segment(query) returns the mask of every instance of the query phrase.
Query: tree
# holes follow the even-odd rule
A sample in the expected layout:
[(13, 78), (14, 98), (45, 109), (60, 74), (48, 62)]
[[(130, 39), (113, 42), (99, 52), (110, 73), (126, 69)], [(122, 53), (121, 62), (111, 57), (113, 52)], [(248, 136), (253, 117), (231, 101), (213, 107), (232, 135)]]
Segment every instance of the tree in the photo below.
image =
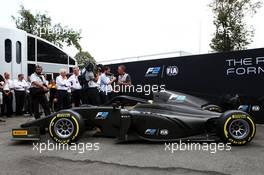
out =
[(249, 28), (245, 22), (245, 16), (249, 15), (253, 16), (262, 5), (262, 2), (258, 1), (259, 2), (254, 2), (251, 0), (214, 0), (209, 6), (211, 7), (214, 14), (214, 23), (216, 30), (213, 37), (211, 41), (210, 47), (215, 51), (220, 52), (224, 52), (236, 50), (241, 50), (246, 48), (246, 46), (250, 44), (254, 35), (254, 30), (252, 26)]
[(95, 59), (91, 56), (89, 52), (85, 51), (81, 51), (77, 53), (74, 58), (76, 59), (79, 66), (79, 67), (83, 68), (87, 62), (90, 62), (96, 64), (96, 63)]
[(66, 45), (69, 46), (73, 45), (74, 47), (80, 51), (82, 50), (80, 43), (79, 44), (81, 37), (81, 30), (77, 31), (67, 26), (64, 26), (59, 23), (54, 25), (52, 25), (52, 21), (50, 16), (48, 16), (48, 14), (39, 12), (35, 15), (32, 14), (30, 10), (27, 9), (26, 10), (22, 4), (18, 13), (20, 15), (16, 16), (18, 17), (12, 16), (12, 18), (15, 22), (17, 28), (26, 31), (26, 32), (31, 34), (36, 35), (49, 41), (62, 48), (64, 44), (68, 44)]

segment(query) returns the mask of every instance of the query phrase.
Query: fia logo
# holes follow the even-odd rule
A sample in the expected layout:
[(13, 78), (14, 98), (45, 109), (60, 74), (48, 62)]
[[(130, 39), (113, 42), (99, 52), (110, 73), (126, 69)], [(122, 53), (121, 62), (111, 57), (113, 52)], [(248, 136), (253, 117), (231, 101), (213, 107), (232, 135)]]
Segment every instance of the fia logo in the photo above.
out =
[(160, 135), (161, 135), (165, 136), (169, 134), (169, 131), (166, 129), (161, 129), (160, 131)]
[(147, 73), (146, 71), (145, 77), (153, 77), (158, 76), (159, 73), (161, 68), (159, 67), (150, 67), (149, 69), (148, 67)]
[(179, 70), (177, 66), (168, 66), (166, 70), (167, 75), (170, 76), (176, 76), (178, 74)]
[(252, 106), (252, 111), (260, 111), (260, 106), (256, 105)]

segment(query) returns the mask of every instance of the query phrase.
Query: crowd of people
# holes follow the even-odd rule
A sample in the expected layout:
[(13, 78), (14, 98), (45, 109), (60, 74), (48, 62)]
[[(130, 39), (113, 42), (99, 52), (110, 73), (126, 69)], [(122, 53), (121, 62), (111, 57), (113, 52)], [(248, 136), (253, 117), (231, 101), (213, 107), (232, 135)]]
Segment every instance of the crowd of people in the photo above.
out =
[[(1, 111), (0, 116), (12, 117), (14, 114), (20, 116), (24, 114), (33, 115), (36, 119), (40, 118), (41, 114), (49, 115), (53, 112), (73, 107), (78, 107), (83, 104), (96, 105), (106, 104), (110, 99), (116, 95), (120, 95), (121, 91), (115, 91), (114, 84), (120, 86), (127, 86), (131, 85), (131, 80), (130, 75), (126, 73), (126, 68), (123, 64), (119, 66), (117, 71), (118, 77), (111, 73), (110, 67), (100, 65), (95, 68), (94, 67), (86, 68), (81, 71), (78, 67), (74, 67), (72, 74), (67, 74), (67, 69), (60, 69), (60, 75), (54, 79), (47, 81), (45, 74), (43, 74), (43, 68), (39, 65), (35, 65), (35, 71), (27, 80), (23, 74), (18, 75), (17, 79), (12, 80), (9, 73), (5, 71), (4, 76), (0, 75), (0, 105)], [(0, 122), (4, 122), (4, 120), (0, 120)], [(14, 109), (16, 113), (13, 113)]]

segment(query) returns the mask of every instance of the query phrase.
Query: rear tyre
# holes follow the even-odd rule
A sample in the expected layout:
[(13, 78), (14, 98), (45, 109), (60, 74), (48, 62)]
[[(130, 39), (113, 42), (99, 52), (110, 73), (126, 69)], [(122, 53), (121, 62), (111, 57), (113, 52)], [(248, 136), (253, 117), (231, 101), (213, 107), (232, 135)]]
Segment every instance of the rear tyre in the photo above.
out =
[(67, 111), (63, 111), (58, 113), (51, 119), (49, 126), (49, 133), (51, 137), (55, 142), (59, 143), (66, 144), (78, 141), (78, 140), (81, 136), (84, 130), (84, 122), (82, 118), (79, 114), (73, 112)]
[(202, 108), (205, 110), (206, 110), (214, 112), (222, 113), (223, 111), (223, 109), (217, 105), (207, 105)]
[(219, 119), (218, 127), (217, 132), (222, 141), (229, 143), (233, 145), (244, 145), (248, 143), (254, 138), (256, 131), (256, 126), (254, 121), (250, 115), (242, 111), (228, 111), (224, 113), (223, 114)]

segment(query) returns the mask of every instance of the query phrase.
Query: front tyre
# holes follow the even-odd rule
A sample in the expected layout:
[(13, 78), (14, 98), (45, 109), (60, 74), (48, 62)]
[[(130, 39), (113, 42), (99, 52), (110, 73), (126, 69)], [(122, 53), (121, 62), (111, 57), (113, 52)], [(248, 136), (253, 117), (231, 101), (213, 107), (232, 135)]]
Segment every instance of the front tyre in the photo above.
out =
[(217, 131), (219, 136), (222, 140), (222, 141), (230, 143), (233, 145), (244, 145), (248, 143), (254, 138), (256, 131), (256, 126), (251, 116), (248, 114), (242, 111), (228, 111), (222, 115), (219, 119), (218, 131)]
[(81, 136), (83, 132), (84, 128), (84, 123), (82, 117), (78, 114), (73, 112), (67, 111), (63, 111), (58, 113), (51, 119), (49, 126), (49, 133), (51, 137), (54, 141), (58, 143), (67, 144), (72, 142), (76, 142)]

